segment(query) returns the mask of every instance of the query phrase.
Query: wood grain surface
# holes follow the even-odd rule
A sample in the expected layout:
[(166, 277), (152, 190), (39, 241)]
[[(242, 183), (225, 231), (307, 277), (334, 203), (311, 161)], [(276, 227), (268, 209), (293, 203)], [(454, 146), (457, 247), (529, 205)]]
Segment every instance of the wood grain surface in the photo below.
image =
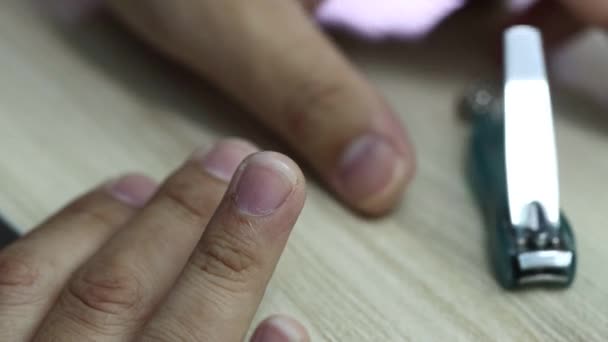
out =
[[(568, 93), (557, 93), (557, 126), (563, 204), (577, 232), (580, 261), (576, 283), (567, 291), (536, 290), (512, 293), (501, 290), (491, 276), (486, 258), (485, 232), (463, 174), (469, 126), (457, 118), (455, 103), (471, 81), (495, 72), (478, 43), (482, 38), (469, 17), (460, 15), (446, 24), (427, 43), (367, 43), (338, 39), (351, 58), (390, 100), (408, 126), (418, 149), (419, 174), (401, 206), (390, 216), (376, 221), (357, 217), (334, 200), (311, 175), (308, 202), (261, 306), (256, 321), (272, 313), (288, 313), (304, 321), (316, 341), (608, 341), (608, 184), (608, 118), (600, 109)], [(74, 196), (106, 178), (137, 169), (161, 179), (196, 147), (226, 135), (242, 135), (268, 148), (283, 149), (272, 138), (218, 92), (157, 56), (106, 17), (81, 25), (57, 25), (23, 0), (2, 0), (0, 8), (0, 210), (26, 231)]]

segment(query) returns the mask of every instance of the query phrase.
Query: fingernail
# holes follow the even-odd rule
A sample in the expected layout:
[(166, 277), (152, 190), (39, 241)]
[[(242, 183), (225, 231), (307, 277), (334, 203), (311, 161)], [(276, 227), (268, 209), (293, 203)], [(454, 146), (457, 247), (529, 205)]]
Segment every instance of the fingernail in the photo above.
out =
[(254, 155), (246, 160), (239, 171), (238, 179), (235, 189), (235, 202), (238, 208), (245, 214), (255, 216), (263, 216), (271, 214), (281, 206), (292, 192), (297, 181), (297, 175), (290, 165), (287, 164), (278, 154), (271, 152), (262, 152)]
[(276, 316), (265, 321), (259, 326), (251, 340), (251, 342), (291, 342), (306, 341), (306, 335), (301, 326), (296, 322), (289, 318), (281, 316)]
[(404, 178), (407, 164), (403, 156), (397, 152), (395, 148), (389, 143), (387, 139), (375, 134), (367, 134), (353, 141), (345, 150), (342, 156), (337, 174), (335, 180), (337, 182), (341, 192), (352, 200), (359, 201), (363, 201), (381, 193), (394, 183), (397, 178)]
[(158, 186), (156, 182), (146, 176), (134, 174), (130, 174), (109, 182), (105, 186), (110, 195), (116, 199), (130, 206), (138, 208), (142, 207), (149, 201), (156, 191)]
[(227, 139), (219, 142), (210, 150), (204, 149), (198, 150), (193, 154), (192, 159), (199, 161), (204, 169), (211, 175), (216, 178), (225, 182), (230, 182), (240, 163), (248, 156), (256, 152), (257, 148), (253, 145), (244, 141), (236, 139)]
[(104, 0), (37, 0), (38, 5), (47, 11), (53, 16), (62, 21), (70, 23), (81, 20), (102, 7)]

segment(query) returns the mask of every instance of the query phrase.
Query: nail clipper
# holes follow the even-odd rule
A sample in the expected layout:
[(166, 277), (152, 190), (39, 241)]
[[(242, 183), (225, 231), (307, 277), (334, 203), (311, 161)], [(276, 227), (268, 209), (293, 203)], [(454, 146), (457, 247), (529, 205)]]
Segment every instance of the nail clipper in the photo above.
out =
[(469, 175), (473, 189), (482, 211), (489, 233), (489, 245), (497, 280), (504, 288), (511, 289), (532, 285), (540, 285), (554, 287), (567, 287), (573, 282), (576, 268), (576, 254), (574, 237), (570, 224), (560, 209), (557, 157), (550, 92), (546, 72), (541, 34), (537, 29), (529, 26), (515, 26), (507, 30), (504, 36), (505, 78), (502, 92), (487, 86), (480, 87), (468, 95), (464, 102), (465, 114), (472, 119), (472, 133), (469, 163)]

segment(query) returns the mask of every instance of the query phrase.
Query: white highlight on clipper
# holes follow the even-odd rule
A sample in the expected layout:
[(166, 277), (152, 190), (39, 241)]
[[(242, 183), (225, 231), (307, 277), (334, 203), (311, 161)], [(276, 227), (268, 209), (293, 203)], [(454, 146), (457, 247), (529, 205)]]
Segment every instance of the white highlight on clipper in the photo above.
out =
[(541, 33), (531, 26), (515, 26), (506, 31), (504, 38), (506, 71), (505, 76), (505, 149), (507, 188), (511, 223), (517, 227), (527, 226), (534, 210), (533, 203), (538, 202), (544, 210), (549, 222), (558, 227), (560, 213), (558, 171), (551, 99), (547, 78)]

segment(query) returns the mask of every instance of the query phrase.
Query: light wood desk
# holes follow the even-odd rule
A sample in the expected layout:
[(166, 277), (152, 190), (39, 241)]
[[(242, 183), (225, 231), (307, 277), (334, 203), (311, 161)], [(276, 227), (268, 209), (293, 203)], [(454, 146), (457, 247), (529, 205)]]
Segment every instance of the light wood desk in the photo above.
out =
[[(455, 101), (470, 81), (491, 71), (490, 63), (481, 58), (475, 35), (454, 33), (444, 28), (427, 44), (369, 44), (345, 42), (345, 49), (395, 106), (409, 126), (419, 153), (419, 174), (401, 207), (388, 218), (371, 221), (352, 216), (314, 181), (310, 181), (309, 200), (265, 297), (257, 319), (276, 312), (290, 313), (307, 324), (315, 341), (459, 341), (511, 340), (516, 341), (606, 341), (608, 337), (608, 183), (608, 117), (602, 118), (597, 108), (564, 97), (558, 98), (557, 123), (563, 204), (575, 226), (580, 254), (579, 274), (573, 288), (567, 291), (529, 291), (510, 294), (499, 289), (488, 268), (483, 226), (462, 174), (469, 126), (455, 118)], [(109, 176), (132, 170), (141, 170), (161, 179), (194, 148), (224, 135), (240, 135), (272, 148), (262, 130), (243, 129), (250, 124), (236, 107), (211, 90), (153, 54), (120, 29), (99, 21), (71, 31), (60, 29), (38, 14), (24, 0), (3, 0), (0, 6), (0, 210), (22, 228), (32, 226), (77, 194)]]

